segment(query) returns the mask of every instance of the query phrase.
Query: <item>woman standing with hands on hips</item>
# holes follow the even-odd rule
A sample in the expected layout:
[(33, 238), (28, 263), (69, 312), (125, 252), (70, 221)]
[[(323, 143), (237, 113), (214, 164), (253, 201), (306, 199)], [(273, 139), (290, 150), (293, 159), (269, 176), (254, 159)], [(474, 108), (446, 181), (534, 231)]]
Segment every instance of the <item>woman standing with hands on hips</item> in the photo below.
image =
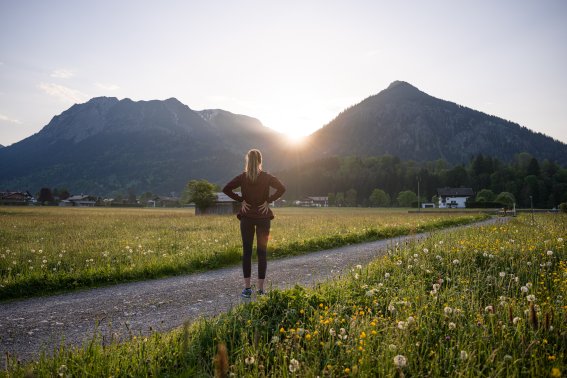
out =
[[(252, 149), (246, 154), (244, 172), (233, 179), (223, 188), (223, 192), (231, 198), (241, 203), (241, 207), (236, 217), (240, 220), (240, 225), (243, 247), (243, 265), (244, 287), (241, 296), (245, 298), (250, 298), (252, 294), (251, 283), (251, 262), (254, 233), (257, 237), (257, 246), (258, 268), (257, 295), (264, 295), (264, 283), (267, 266), (267, 250), (271, 221), (275, 217), (268, 205), (282, 196), (286, 190), (283, 184), (274, 176), (262, 170), (262, 156), (260, 150)], [(270, 187), (276, 189), (275, 193), (270, 196)], [(241, 190), (241, 195), (234, 192), (239, 186)]]

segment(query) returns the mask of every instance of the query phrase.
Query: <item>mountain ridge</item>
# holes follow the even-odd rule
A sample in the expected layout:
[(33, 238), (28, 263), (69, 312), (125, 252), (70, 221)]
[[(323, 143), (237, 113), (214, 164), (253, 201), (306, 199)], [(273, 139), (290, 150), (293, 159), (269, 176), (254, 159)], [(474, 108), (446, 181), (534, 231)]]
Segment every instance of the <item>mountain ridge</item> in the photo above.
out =
[(303, 147), (289, 147), (283, 135), (265, 126), (256, 118), (219, 109), (194, 110), (173, 97), (163, 100), (136, 101), (111, 97), (96, 97), (82, 104), (76, 104), (55, 117), (39, 132), (21, 141), (0, 149), (0, 188), (37, 191), (41, 187), (66, 187), (75, 192), (106, 194), (130, 189), (163, 193), (180, 192), (188, 180), (203, 178), (216, 183), (224, 182), (242, 170), (243, 156), (249, 148), (259, 148), (264, 154), (265, 167), (273, 172), (332, 156), (373, 156), (392, 155), (408, 160), (422, 161), (445, 160), (452, 165), (468, 162), (473, 155), (481, 154), (509, 162), (519, 152), (527, 152), (539, 159), (548, 159), (567, 166), (567, 145), (514, 123), (444, 100), (433, 97), (404, 81), (394, 81), (385, 89), (342, 111), (330, 122), (306, 138)]

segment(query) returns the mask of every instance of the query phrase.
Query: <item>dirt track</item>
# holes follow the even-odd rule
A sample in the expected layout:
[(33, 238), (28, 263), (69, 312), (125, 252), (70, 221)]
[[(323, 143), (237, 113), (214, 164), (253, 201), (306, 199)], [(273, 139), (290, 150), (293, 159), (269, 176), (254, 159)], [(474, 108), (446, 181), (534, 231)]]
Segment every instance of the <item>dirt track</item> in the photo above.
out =
[[(98, 330), (104, 338), (109, 338), (114, 334), (119, 337), (129, 334), (128, 328), (135, 334), (169, 330), (202, 316), (213, 316), (243, 302), (240, 297), (241, 283), (241, 268), (237, 266), (203, 273), (117, 285), (51, 296), (0, 303), (0, 356), (7, 352), (23, 360), (36, 359), (42, 349), (49, 353), (63, 341), (67, 344), (78, 345), (92, 338), (98, 323)], [(414, 235), (343, 247), (268, 262), (267, 288), (286, 288), (296, 284), (310, 286), (337, 276), (346, 269), (358, 264), (365, 264), (385, 253), (388, 247), (396, 243), (407, 243), (427, 237), (427, 233)], [(484, 224), (505, 220), (499, 217), (479, 223)], [(450, 228), (439, 232), (450, 232)], [(253, 280), (255, 274), (253, 265)]]

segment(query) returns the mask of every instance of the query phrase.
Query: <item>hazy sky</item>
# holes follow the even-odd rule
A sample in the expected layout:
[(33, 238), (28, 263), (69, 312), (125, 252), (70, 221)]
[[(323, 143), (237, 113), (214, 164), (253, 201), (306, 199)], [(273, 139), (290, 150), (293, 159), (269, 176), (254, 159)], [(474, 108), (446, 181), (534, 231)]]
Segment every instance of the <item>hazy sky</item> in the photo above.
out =
[(259, 118), (266, 126), (288, 133), (308, 134), (332, 120), (339, 112), (384, 89), (394, 80), (406, 81), (431, 95), (495, 115), (567, 142), (567, 1), (526, 0), (424, 1), (313, 1), (305, 0), (267, 1), (142, 1), (138, 0), (52, 1), (0, 0), (0, 144), (8, 145), (36, 133), (54, 117), (71, 106), (97, 96), (109, 96), (139, 100), (176, 98), (193, 109), (218, 108)]

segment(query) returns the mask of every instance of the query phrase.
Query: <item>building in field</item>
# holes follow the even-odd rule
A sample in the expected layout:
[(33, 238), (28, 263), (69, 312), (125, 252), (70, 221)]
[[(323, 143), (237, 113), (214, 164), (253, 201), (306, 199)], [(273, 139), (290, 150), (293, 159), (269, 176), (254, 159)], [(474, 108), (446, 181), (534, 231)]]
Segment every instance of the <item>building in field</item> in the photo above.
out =
[(93, 207), (97, 205), (97, 201), (100, 199), (91, 195), (86, 195), (82, 194), (80, 195), (74, 195), (69, 197), (65, 200), (59, 201), (59, 206), (70, 207), (68, 206), (83, 207)]
[(216, 202), (211, 206), (203, 210), (202, 210), (197, 207), (195, 209), (195, 215), (215, 215), (234, 214), (238, 213), (240, 207), (240, 203), (227, 196), (225, 193), (220, 192), (215, 194), (217, 198)]
[(328, 197), (324, 196), (312, 196), (308, 197), (304, 197), (302, 200), (296, 201), (296, 205), (303, 207), (328, 207)]
[(36, 202), (33, 196), (28, 192), (7, 191), (3, 192), (0, 192), (0, 205), (25, 205), (32, 204)]
[(439, 208), (465, 208), (467, 199), (474, 196), (473, 188), (450, 188), (446, 187), (437, 189), (437, 193), (439, 200)]

